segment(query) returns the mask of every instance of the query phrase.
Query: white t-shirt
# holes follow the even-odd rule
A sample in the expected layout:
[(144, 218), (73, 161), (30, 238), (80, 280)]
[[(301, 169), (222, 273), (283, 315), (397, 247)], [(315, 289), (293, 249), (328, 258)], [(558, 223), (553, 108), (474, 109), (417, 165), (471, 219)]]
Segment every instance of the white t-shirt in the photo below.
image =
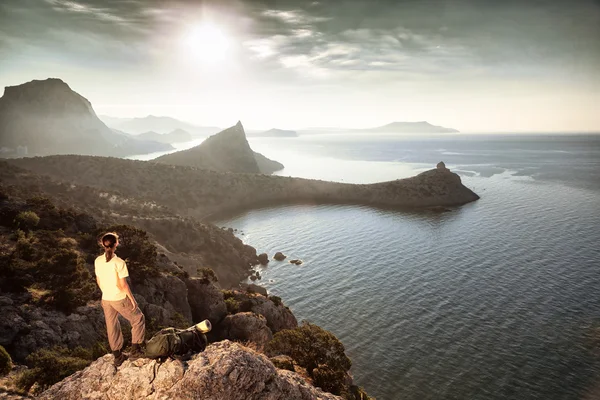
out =
[(122, 259), (115, 255), (111, 259), (108, 263), (105, 255), (101, 255), (95, 259), (95, 273), (98, 278), (100, 288), (102, 292), (102, 299), (109, 301), (117, 301), (122, 300), (127, 296), (125, 291), (121, 290), (118, 285), (119, 278), (125, 278), (129, 276), (126, 264)]

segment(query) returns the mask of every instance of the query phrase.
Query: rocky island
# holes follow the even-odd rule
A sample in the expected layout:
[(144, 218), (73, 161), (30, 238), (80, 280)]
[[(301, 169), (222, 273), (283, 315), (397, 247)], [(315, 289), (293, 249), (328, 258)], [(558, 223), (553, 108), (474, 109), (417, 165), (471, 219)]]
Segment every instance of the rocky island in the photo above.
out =
[(256, 137), (270, 137), (281, 138), (298, 137), (298, 133), (296, 131), (290, 130), (286, 130), (274, 128), (263, 132), (258, 132), (250, 134), (249, 136)]
[(444, 133), (459, 133), (459, 130), (433, 125), (425, 121), (420, 121), (418, 122), (393, 122), (383, 126), (357, 130), (363, 132), (386, 133), (423, 133), (427, 134)]

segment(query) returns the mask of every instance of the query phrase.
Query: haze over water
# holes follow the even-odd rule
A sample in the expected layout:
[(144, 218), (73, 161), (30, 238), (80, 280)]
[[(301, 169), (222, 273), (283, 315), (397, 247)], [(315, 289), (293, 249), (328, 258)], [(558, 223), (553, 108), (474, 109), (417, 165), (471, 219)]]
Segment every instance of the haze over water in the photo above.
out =
[(591, 399), (600, 397), (600, 321), (600, 229), (600, 136), (568, 135), (532, 136), (454, 136), (418, 139), (378, 136), (315, 135), (291, 139), (250, 139), (253, 149), (286, 164), (285, 175), (365, 183), (411, 176), (444, 160), (449, 168), (460, 173), (464, 183), (481, 195), (481, 200), (445, 213), (401, 212), (354, 206), (288, 206), (250, 211), (216, 223), (242, 230), (241, 239), (272, 256), (277, 250), (305, 262), (301, 267), (274, 261), (261, 270), (261, 283), (272, 293), (282, 297), (299, 319), (308, 319), (335, 333), (343, 342), (351, 358), (356, 381), (379, 399)]

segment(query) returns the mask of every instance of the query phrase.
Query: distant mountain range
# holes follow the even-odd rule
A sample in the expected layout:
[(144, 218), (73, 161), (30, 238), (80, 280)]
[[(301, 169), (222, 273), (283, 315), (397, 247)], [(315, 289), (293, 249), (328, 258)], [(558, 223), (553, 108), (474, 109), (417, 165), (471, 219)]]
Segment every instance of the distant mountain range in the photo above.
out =
[(119, 118), (107, 116), (100, 116), (100, 119), (104, 121), (110, 127), (116, 129), (132, 134), (137, 135), (143, 134), (149, 132), (155, 132), (159, 134), (167, 134), (177, 130), (183, 130), (190, 133), (193, 137), (200, 137), (214, 134), (222, 130), (221, 128), (209, 126), (199, 126), (170, 117), (150, 115), (142, 118)]
[(283, 165), (253, 151), (250, 147), (242, 124), (238, 121), (236, 125), (207, 138), (199, 145), (190, 149), (176, 152), (159, 157), (153, 160), (155, 162), (181, 166), (188, 166), (222, 172), (255, 173), (271, 174), (276, 171), (283, 169)]
[(4, 156), (30, 155), (73, 154), (113, 156), (117, 157), (161, 151), (166, 151), (174, 148), (169, 144), (135, 138), (122, 132), (114, 131), (107, 127), (97, 116), (88, 100), (74, 91), (63, 80), (51, 78), (44, 80), (36, 80), (16, 86), (5, 87), (4, 95), (0, 98), (0, 147)]
[(186, 131), (182, 129), (176, 129), (171, 132), (163, 134), (158, 133), (153, 131), (142, 133), (136, 137), (145, 140), (150, 140), (163, 143), (170, 143), (168, 144), (177, 143), (188, 142), (194, 139), (193, 138), (192, 135)]
[(248, 136), (255, 137), (298, 137), (298, 133), (296, 131), (290, 130), (285, 130), (273, 128), (267, 131), (261, 132), (254, 132), (250, 134), (248, 134)]

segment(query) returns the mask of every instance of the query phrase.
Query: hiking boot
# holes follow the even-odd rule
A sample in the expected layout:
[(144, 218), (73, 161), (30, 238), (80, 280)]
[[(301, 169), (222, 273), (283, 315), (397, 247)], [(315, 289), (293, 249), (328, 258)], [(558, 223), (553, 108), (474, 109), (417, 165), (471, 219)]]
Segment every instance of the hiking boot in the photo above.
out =
[(116, 351), (114, 351), (112, 352), (114, 357), (114, 365), (115, 367), (119, 367), (127, 358), (127, 356), (120, 350)]
[(145, 356), (144, 352), (141, 346), (141, 344), (132, 344), (131, 349), (129, 355), (129, 359), (133, 361), (134, 360), (136, 360)]

